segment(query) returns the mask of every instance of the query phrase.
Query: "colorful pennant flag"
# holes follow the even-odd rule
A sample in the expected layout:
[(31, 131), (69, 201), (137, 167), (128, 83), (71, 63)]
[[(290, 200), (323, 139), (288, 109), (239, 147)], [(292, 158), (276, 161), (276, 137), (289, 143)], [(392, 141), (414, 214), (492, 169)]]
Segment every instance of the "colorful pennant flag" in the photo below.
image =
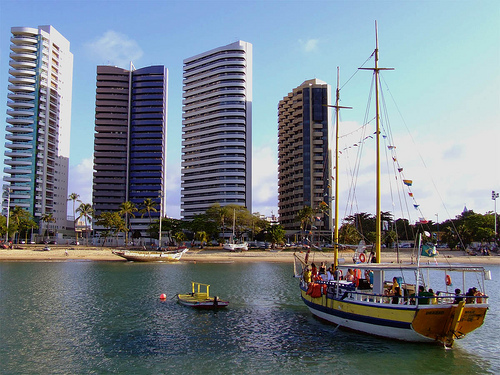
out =
[(412, 186), (412, 180), (403, 180), (404, 184), (407, 186)]

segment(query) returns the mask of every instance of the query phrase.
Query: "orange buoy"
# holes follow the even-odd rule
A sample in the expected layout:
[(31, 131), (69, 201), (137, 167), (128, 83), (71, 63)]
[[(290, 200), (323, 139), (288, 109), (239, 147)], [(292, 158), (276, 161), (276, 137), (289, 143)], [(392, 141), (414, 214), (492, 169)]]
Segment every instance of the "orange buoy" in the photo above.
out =
[(359, 256), (359, 260), (363, 263), (365, 262), (366, 258), (364, 253), (361, 253)]
[(451, 286), (452, 284), (451, 276), (447, 274), (446, 274), (445, 278), (445, 282), (447, 286)]
[(167, 297), (165, 293), (164, 293), (160, 295), (160, 299), (163, 300), (165, 300)]

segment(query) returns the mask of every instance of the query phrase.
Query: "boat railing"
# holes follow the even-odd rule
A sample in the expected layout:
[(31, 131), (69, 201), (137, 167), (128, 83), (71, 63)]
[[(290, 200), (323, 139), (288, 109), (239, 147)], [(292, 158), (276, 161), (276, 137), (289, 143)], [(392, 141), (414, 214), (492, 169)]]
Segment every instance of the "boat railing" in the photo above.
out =
[(406, 294), (396, 299), (392, 296), (388, 294), (377, 294), (372, 291), (360, 290), (356, 288), (354, 284), (342, 281), (338, 282), (332, 281), (324, 281), (318, 280), (317, 284), (323, 284), (327, 286), (327, 290), (326, 294), (328, 298), (336, 298), (353, 300), (358, 302), (367, 303), (393, 304), (402, 305), (431, 305), (456, 304), (461, 300), (465, 300), (467, 304), (476, 304), (487, 303), (488, 296), (484, 295), (476, 296), (460, 295), (456, 295), (447, 291), (438, 291), (433, 295), (427, 295), (421, 296), (410, 294)]

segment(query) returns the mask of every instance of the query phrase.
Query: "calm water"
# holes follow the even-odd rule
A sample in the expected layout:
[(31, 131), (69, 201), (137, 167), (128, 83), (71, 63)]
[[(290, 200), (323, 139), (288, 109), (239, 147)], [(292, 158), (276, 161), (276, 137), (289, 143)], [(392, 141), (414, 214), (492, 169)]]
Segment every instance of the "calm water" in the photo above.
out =
[[(433, 374), (450, 373), (469, 374), (500, 373), (499, 337), (500, 267), (491, 266), (493, 280), (486, 284), (492, 303), (484, 326), (458, 342), (451, 351), (441, 347), (394, 342), (339, 330), (315, 320), (298, 298), (297, 280), (292, 277), (292, 266), (287, 264), (248, 263), (244, 264), (154, 264), (87, 262), (0, 262), (0, 374), (105, 374), (113, 373), (158, 374), (175, 372), (205, 374), (244, 374), (267, 373), (286, 374), (323, 373), (376, 374)], [(230, 309), (218, 312), (198, 312), (179, 305), (171, 297), (189, 291), (192, 280), (211, 284), (211, 294), (231, 300)], [(158, 300), (161, 293), (167, 293), (167, 301)]]

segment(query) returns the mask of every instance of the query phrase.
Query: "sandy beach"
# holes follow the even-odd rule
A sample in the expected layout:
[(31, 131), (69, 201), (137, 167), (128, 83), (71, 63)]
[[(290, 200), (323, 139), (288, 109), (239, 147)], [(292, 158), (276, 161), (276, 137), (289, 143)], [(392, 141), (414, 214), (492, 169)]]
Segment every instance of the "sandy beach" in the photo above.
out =
[[(58, 245), (50, 247), (50, 251), (43, 251), (43, 245), (26, 245), (19, 249), (0, 249), (0, 262), (7, 261), (103, 261), (126, 262), (126, 260), (112, 253), (115, 248), (105, 247), (75, 247)], [(201, 249), (193, 248), (183, 255), (181, 262), (204, 262), (208, 263), (233, 262), (277, 262), (292, 263), (294, 250), (273, 251), (253, 250), (242, 252), (230, 252), (224, 251), (220, 248), (213, 248)], [(440, 264), (447, 262), (465, 264), (500, 264), (500, 256), (495, 253), (489, 256), (469, 256), (462, 251), (441, 250), (437, 259)], [(324, 261), (328, 263), (333, 262), (333, 252), (314, 252), (310, 253), (310, 261), (319, 262)], [(386, 250), (382, 252), (383, 262), (397, 262), (397, 253), (393, 250)], [(399, 260), (403, 262), (411, 262), (413, 251), (406, 249), (400, 252)], [(352, 263), (353, 251), (340, 251), (339, 258), (344, 259), (346, 264)], [(304, 255), (304, 250), (296, 250)], [(432, 258), (421, 258), (426, 261)]]

